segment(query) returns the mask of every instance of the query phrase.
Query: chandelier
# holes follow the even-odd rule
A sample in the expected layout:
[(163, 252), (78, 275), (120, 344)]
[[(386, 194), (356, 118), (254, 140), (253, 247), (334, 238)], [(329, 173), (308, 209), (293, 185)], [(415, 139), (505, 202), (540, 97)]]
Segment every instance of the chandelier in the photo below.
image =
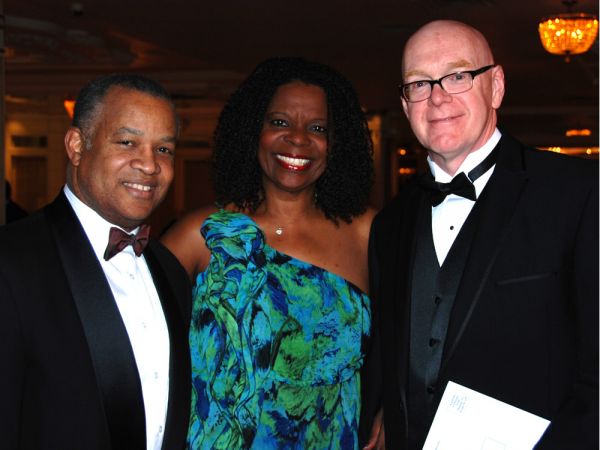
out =
[(561, 2), (567, 6), (568, 13), (558, 14), (544, 18), (539, 24), (538, 30), (542, 44), (546, 50), (550, 53), (558, 55), (564, 55), (567, 62), (570, 60), (570, 56), (584, 53), (591, 47), (595, 40), (598, 32), (598, 22), (597, 17), (591, 14), (583, 13), (575, 13), (571, 12), (571, 8), (578, 0), (565, 0)]

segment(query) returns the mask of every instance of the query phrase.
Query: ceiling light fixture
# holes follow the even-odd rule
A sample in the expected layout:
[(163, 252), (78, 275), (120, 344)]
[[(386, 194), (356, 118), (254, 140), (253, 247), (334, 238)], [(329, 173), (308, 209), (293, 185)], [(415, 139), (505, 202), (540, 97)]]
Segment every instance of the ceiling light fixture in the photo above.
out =
[(565, 56), (565, 61), (569, 62), (571, 55), (575, 55), (587, 52), (594, 42), (598, 33), (598, 22), (597, 17), (591, 14), (583, 13), (573, 13), (571, 10), (572, 6), (576, 4), (578, 0), (565, 0), (562, 2), (567, 8), (568, 13), (558, 14), (544, 18), (539, 24), (538, 30), (542, 44), (547, 52), (553, 54)]

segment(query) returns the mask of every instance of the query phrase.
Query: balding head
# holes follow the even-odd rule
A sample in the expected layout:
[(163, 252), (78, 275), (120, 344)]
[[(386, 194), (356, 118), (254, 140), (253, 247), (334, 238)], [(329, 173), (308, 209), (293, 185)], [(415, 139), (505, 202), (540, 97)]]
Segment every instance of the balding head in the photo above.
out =
[(476, 60), (470, 62), (475, 66), (480, 66), (494, 64), (494, 59), (492, 53), (486, 38), (476, 29), (464, 23), (450, 20), (438, 20), (428, 23), (417, 30), (408, 40), (404, 48), (403, 61), (402, 65), (403, 77), (407, 71), (406, 63), (407, 57), (410, 58), (411, 54), (417, 51), (423, 51), (434, 44), (453, 40), (458, 44), (459, 42), (470, 50)]
[(403, 83), (438, 80), (458, 72), (462, 72), (473, 80), (466, 90), (451, 94), (445, 91), (439, 83), (432, 84), (430, 97), (409, 102), (403, 97), (402, 105), (417, 138), (428, 151), (431, 158), (447, 173), (454, 174), (468, 154), (481, 148), (493, 134), (496, 127), (496, 109), (500, 106), (504, 93), (504, 77), (502, 67), (494, 65), (493, 55), (485, 37), (473, 27), (460, 22), (445, 20), (438, 20), (425, 25), (415, 32), (406, 43), (402, 65)]

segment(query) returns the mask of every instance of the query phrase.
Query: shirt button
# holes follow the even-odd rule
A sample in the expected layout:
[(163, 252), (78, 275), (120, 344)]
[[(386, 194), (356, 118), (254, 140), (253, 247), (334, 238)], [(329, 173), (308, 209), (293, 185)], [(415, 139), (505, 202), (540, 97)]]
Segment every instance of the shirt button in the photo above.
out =
[(433, 394), (435, 391), (435, 386), (431, 385), (427, 386), (427, 391), (429, 394)]
[(442, 297), (436, 296), (434, 300), (435, 305), (439, 305), (440, 304), (442, 299), (440, 298)]
[(163, 426), (159, 426), (159, 433), (162, 433), (163, 431)]
[(136, 279), (135, 278), (134, 274), (129, 274), (130, 279), (132, 280)]
[(433, 348), (434, 347), (438, 345), (440, 341), (439, 339), (431, 338), (429, 341), (429, 346)]
[(154, 378), (157, 379), (159, 378), (159, 376), (158, 372), (154, 372)]

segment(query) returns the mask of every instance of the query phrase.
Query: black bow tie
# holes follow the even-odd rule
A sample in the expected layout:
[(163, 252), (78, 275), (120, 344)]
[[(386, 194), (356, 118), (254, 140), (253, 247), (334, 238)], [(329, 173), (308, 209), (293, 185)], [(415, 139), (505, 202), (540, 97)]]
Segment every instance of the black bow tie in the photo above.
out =
[(447, 195), (453, 194), (475, 201), (476, 199), (476, 194), (474, 186), (464, 172), (461, 172), (448, 183), (443, 183), (437, 182), (430, 178), (425, 177), (421, 180), (421, 184), (428, 192), (432, 206), (436, 206), (443, 202), (443, 201)]
[(104, 258), (106, 262), (129, 245), (132, 245), (135, 254), (139, 257), (145, 248), (148, 242), (150, 230), (150, 226), (143, 223), (136, 234), (129, 234), (122, 230), (116, 227), (111, 227), (109, 234), (109, 241), (104, 254)]
[(475, 201), (477, 198), (475, 189), (473, 182), (491, 168), (495, 164), (497, 156), (497, 146), (482, 162), (468, 173), (468, 177), (464, 172), (459, 173), (448, 183), (435, 182), (430, 172), (420, 179), (421, 186), (426, 190), (429, 195), (432, 206), (436, 206), (443, 202), (447, 195), (453, 194)]

